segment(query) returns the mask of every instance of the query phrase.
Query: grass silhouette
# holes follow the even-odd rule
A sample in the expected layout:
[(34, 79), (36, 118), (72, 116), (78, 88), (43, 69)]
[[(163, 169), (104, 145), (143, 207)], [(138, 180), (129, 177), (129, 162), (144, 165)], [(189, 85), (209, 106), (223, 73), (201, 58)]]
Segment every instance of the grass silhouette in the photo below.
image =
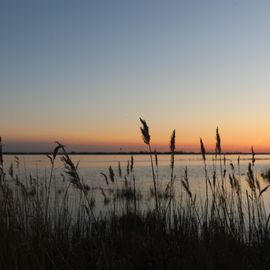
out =
[[(270, 258), (266, 253), (270, 246), (270, 231), (269, 227), (270, 215), (265, 206), (264, 195), (270, 185), (262, 187), (255, 170), (256, 157), (252, 147), (252, 159), (246, 173), (247, 189), (242, 188), (239, 158), (237, 164), (230, 164), (230, 171), (226, 170), (226, 156), (222, 153), (220, 133), (216, 129), (216, 153), (209, 157), (201, 138), (200, 143), (205, 182), (205, 198), (199, 201), (197, 194), (191, 189), (187, 167), (181, 180), (181, 196), (176, 198), (174, 153), (175, 149), (175, 131), (173, 131), (169, 144), (171, 152), (170, 171), (167, 183), (164, 187), (158, 181), (159, 162), (157, 154), (151, 149), (149, 128), (145, 120), (140, 119), (143, 138), (149, 152), (153, 185), (149, 189), (150, 198), (153, 202), (152, 207), (142, 207), (148, 199), (140, 190), (134, 171), (135, 162), (133, 156), (128, 161), (125, 171), (119, 162), (117, 174), (110, 165), (107, 173), (102, 171), (100, 178), (107, 187), (98, 189), (106, 205), (111, 205), (111, 210), (104, 215), (95, 210), (95, 198), (90, 188), (79, 174), (79, 164), (74, 164), (64, 145), (57, 142), (52, 154), (47, 156), (51, 164), (50, 175), (38, 180), (27, 174), (23, 180), (19, 178), (13, 165), (6, 172), (0, 139), (0, 269), (145, 269), (269, 269)], [(64, 190), (60, 195), (55, 188), (54, 182), (60, 180), (55, 178), (55, 160), (60, 157), (64, 166), (63, 177), (67, 180)], [(69, 197), (70, 191), (75, 192), (78, 203), (73, 205)]]

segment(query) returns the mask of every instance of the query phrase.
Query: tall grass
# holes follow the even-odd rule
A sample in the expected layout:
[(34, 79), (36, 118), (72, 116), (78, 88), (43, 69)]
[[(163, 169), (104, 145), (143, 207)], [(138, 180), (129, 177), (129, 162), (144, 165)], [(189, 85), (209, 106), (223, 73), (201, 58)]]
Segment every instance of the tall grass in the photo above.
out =
[[(243, 185), (243, 178), (240, 171), (240, 157), (236, 164), (231, 163), (227, 168), (226, 159), (221, 150), (221, 137), (217, 128), (216, 133), (216, 149), (214, 154), (207, 153), (201, 138), (200, 145), (205, 182), (205, 194), (196, 194), (190, 183), (188, 167), (178, 179), (175, 174), (175, 131), (170, 135), (169, 148), (171, 153), (170, 162), (170, 171), (166, 185), (157, 184), (159, 167), (157, 154), (153, 154), (150, 143), (149, 128), (145, 120), (140, 119), (143, 139), (149, 151), (152, 180), (153, 199), (146, 194), (141, 192), (134, 171), (136, 160), (132, 155), (124, 171), (119, 161), (116, 171), (110, 164), (107, 171), (100, 174), (100, 186), (97, 190), (104, 199), (104, 208), (98, 209), (95, 205), (95, 196), (98, 196), (80, 175), (79, 164), (75, 164), (63, 145), (57, 142), (53, 152), (48, 157), (51, 167), (48, 177), (42, 177), (27, 175), (21, 179), (17, 173), (17, 166), (11, 165), (6, 172), (0, 141), (0, 201), (0, 269), (153, 269), (269, 269), (270, 258), (266, 253), (270, 245), (269, 232), (270, 212), (265, 205), (264, 196), (270, 185), (262, 184), (255, 169), (256, 156), (253, 148), (245, 179), (247, 186)], [(56, 183), (55, 162), (60, 158), (63, 165), (63, 177), (65, 185), (63, 192), (59, 194), (56, 189)], [(71, 194), (76, 194), (76, 203), (70, 198)], [(150, 200), (154, 200), (154, 208), (146, 202)], [(107, 212), (99, 210), (107, 208)]]
[(142, 136), (144, 143), (148, 146), (149, 150), (149, 154), (150, 156), (152, 173), (154, 188), (155, 202), (156, 208), (158, 211), (159, 205), (157, 189), (156, 177), (154, 169), (154, 165), (153, 161), (152, 152), (150, 141), (151, 138), (148, 125), (147, 125), (146, 121), (141, 118), (140, 119), (142, 126), (140, 129), (142, 134)]

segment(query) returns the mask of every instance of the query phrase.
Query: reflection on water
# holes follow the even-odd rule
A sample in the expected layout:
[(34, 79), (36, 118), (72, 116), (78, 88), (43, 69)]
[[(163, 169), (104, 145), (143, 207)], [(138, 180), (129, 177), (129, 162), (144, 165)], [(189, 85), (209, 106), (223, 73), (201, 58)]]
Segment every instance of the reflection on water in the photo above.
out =
[[(103, 201), (103, 197), (101, 196), (100, 187), (105, 190), (109, 188), (104, 178), (100, 173), (104, 173), (109, 176), (108, 168), (112, 165), (115, 175), (116, 183), (113, 185), (121, 185), (126, 174), (127, 163), (130, 158), (128, 155), (72, 155), (71, 158), (75, 164), (79, 161), (79, 173), (84, 182), (89, 185), (97, 200), (98, 204)], [(175, 193), (179, 195), (182, 188), (181, 181), (183, 179), (185, 167), (187, 166), (191, 191), (200, 198), (205, 197), (205, 178), (203, 162), (200, 155), (175, 155)], [(7, 173), (12, 162), (14, 169), (14, 174), (19, 176), (20, 179), (24, 179), (29, 178), (29, 174), (41, 182), (49, 177), (50, 171), (50, 161), (46, 156), (36, 155), (22, 155), (18, 156), (19, 163), (12, 155), (4, 155), (4, 166)], [(149, 155), (134, 155), (134, 168), (133, 175), (135, 176), (137, 188), (146, 196), (149, 192), (149, 187), (152, 186), (152, 174)], [(247, 189), (247, 184), (245, 180), (249, 162), (251, 162), (251, 156), (247, 155), (241, 155), (238, 167), (238, 155), (227, 155), (225, 164), (226, 174), (232, 173), (230, 163), (234, 165), (236, 174), (241, 177), (243, 190)], [(170, 155), (158, 155), (158, 180), (160, 185), (165, 188), (166, 184), (170, 181)], [(260, 175), (270, 169), (270, 155), (256, 155), (255, 171), (263, 189), (268, 184)], [(59, 194), (62, 192), (66, 185), (63, 174), (65, 170), (62, 161), (57, 156), (54, 172), (53, 184)], [(208, 176), (212, 178), (214, 164), (211, 156), (207, 156), (207, 164)], [(266, 191), (264, 195), (266, 206), (270, 200), (270, 191)], [(122, 177), (119, 176), (118, 167), (120, 162), (121, 167)], [(222, 173), (218, 171), (219, 165), (219, 161), (217, 165), (217, 176)], [(71, 192), (70, 197), (77, 195)], [(224, 160), (222, 160), (222, 165), (224, 165)]]

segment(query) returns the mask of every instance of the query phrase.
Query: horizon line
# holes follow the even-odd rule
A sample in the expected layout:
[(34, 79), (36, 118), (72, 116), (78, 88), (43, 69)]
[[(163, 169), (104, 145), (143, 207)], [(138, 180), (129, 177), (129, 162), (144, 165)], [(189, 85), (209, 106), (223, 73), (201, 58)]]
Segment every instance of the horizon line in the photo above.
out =
[[(128, 151), (124, 152), (114, 151), (94, 151), (90, 152), (86, 151), (69, 151), (68, 154), (71, 155), (147, 155), (151, 154), (164, 155), (171, 155), (171, 151), (154, 151), (150, 152), (146, 151)], [(36, 151), (38, 152), (30, 151), (6, 151), (1, 154), (6, 155), (49, 155), (53, 153), (49, 151)], [(230, 155), (252, 155), (252, 152), (230, 151), (226, 151), (216, 155), (219, 155), (217, 156)], [(175, 150), (174, 155), (202, 155), (202, 153), (197, 151), (176, 151)], [(263, 155), (270, 155), (270, 152), (254, 152), (255, 156), (256, 154)], [(204, 154), (208, 155), (214, 155), (217, 153), (209, 151)], [(62, 155), (62, 153), (58, 153), (57, 155)]]

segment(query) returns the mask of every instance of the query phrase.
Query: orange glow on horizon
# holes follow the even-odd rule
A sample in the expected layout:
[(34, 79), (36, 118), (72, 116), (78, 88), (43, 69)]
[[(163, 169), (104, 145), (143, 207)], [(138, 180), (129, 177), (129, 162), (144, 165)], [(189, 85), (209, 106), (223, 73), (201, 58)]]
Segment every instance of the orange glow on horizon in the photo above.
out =
[[(99, 151), (103, 152), (107, 149), (113, 149), (113, 151), (118, 151), (121, 149), (122, 152), (129, 151), (148, 151), (148, 147), (144, 143), (142, 140), (126, 141), (120, 140), (89, 140), (85, 139), (85, 140), (70, 139), (66, 138), (55, 140), (48, 140), (50, 139), (42, 140), (37, 139), (25, 138), (20, 140), (14, 139), (7, 139), (3, 138), (3, 144), (7, 143), (10, 145), (15, 144), (24, 145), (22, 144), (33, 145), (40, 145), (45, 144), (53, 148), (56, 140), (62, 143), (67, 146), (67, 148), (74, 150), (79, 149), (79, 151), (83, 151), (83, 149), (88, 149), (94, 147)], [(253, 146), (255, 152), (260, 153), (266, 152), (270, 152), (270, 145), (240, 144), (222, 144), (222, 152), (251, 152), (251, 146)], [(176, 151), (193, 152), (200, 152), (200, 146), (199, 141), (196, 143), (176, 143)], [(162, 141), (156, 142), (154, 141), (151, 143), (153, 151), (155, 148), (157, 151), (168, 152), (169, 150), (169, 144)], [(213, 152), (216, 146), (212, 143), (210, 144), (205, 144), (206, 152)]]
[[(101, 127), (97, 128), (93, 125), (90, 129), (81, 123), (80, 126), (71, 128), (65, 126), (61, 126), (54, 129), (48, 129), (45, 127), (30, 127), (23, 129), (16, 127), (6, 129), (1, 135), (3, 139), (3, 143), (7, 142), (9, 146), (26, 144), (30, 146), (33, 144), (36, 150), (40, 144), (53, 148), (55, 140), (61, 142), (71, 149), (83, 151), (84, 147), (88, 151), (106, 151), (107, 148), (111, 151), (117, 151), (121, 149), (128, 151), (147, 151), (147, 147), (143, 142), (140, 130), (140, 122), (136, 125), (118, 122), (108, 127)], [(264, 124), (260, 123), (255, 128), (248, 126), (239, 126), (221, 125), (220, 132), (222, 148), (223, 152), (250, 152), (251, 146), (254, 147), (255, 152), (270, 152), (270, 134)], [(176, 151), (183, 151), (200, 152), (200, 137), (202, 138), (207, 151), (212, 152), (215, 148), (215, 127), (208, 128), (202, 124), (176, 127)], [(152, 149), (159, 151), (169, 151), (169, 143), (174, 124), (169, 122), (163, 123), (149, 121)]]

